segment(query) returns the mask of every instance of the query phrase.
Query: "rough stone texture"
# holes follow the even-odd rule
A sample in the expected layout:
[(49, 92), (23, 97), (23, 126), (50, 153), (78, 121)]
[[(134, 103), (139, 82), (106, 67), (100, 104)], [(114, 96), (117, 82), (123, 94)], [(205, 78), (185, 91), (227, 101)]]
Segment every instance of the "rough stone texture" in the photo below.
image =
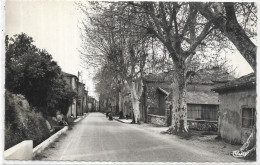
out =
[(11, 92), (6, 91), (5, 96), (5, 131), (5, 149), (7, 149), (23, 141), (24, 140), (33, 140), (34, 144), (37, 144), (48, 137), (50, 132), (46, 124), (46, 121), (44, 117), (39, 113), (35, 112), (34, 108), (30, 107), (28, 101), (22, 95), (18, 95), (10, 93)]
[(190, 127), (187, 127), (191, 130), (207, 131), (213, 131), (217, 132), (218, 130), (218, 124), (217, 122), (213, 122), (204, 120), (188, 120), (187, 123), (188, 121), (188, 126)]
[(165, 116), (160, 116), (156, 115), (148, 114), (148, 123), (155, 124), (153, 125), (160, 126), (167, 126), (167, 117)]
[(242, 107), (245, 106), (251, 108), (255, 108), (256, 106), (256, 90), (254, 89), (245, 89), (245, 90), (229, 92), (220, 94), (219, 98), (220, 102), (220, 106), (219, 125), (219, 132), (222, 138), (226, 140), (231, 143), (244, 143), (248, 137), (251, 130), (252, 129), (246, 128), (242, 128)]

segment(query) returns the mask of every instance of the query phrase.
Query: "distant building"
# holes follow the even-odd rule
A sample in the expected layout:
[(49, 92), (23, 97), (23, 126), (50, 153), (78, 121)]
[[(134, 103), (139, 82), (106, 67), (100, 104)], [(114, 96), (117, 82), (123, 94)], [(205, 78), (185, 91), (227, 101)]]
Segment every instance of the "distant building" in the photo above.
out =
[[(77, 85), (78, 79), (76, 75), (75, 77), (75, 75), (63, 72), (62, 73), (63, 78), (66, 82), (67, 87), (73, 90), (73, 91), (77, 92), (78, 84)], [(73, 99), (73, 102), (71, 106), (69, 106), (67, 114), (67, 116), (71, 116), (71, 115), (75, 117), (76, 115), (76, 111), (77, 107), (76, 109), (77, 103), (76, 99), (77, 98)]]
[[(85, 89), (85, 84), (78, 81), (78, 77), (72, 74), (67, 73), (63, 72), (62, 73), (63, 78), (66, 82), (67, 87), (71, 89), (75, 92), (77, 93), (77, 95), (75, 99), (73, 99), (73, 103), (72, 104), (69, 108), (68, 111), (67, 116), (74, 116), (74, 117), (83, 115), (86, 111), (87, 113), (87, 92)], [(77, 100), (79, 101), (76, 101)]]
[(88, 107), (89, 112), (97, 112), (98, 110), (98, 103), (96, 99), (94, 97), (88, 96), (87, 103), (87, 107), (88, 105), (87, 109)]
[(77, 114), (78, 116), (82, 116), (84, 112), (83, 113), (84, 96), (85, 84), (80, 82), (78, 82), (78, 99), (77, 110)]
[(88, 113), (87, 101), (88, 95), (88, 91), (84, 90), (83, 104), (83, 113)]
[(213, 90), (219, 93), (219, 111), (220, 109), (219, 118), (219, 133), (222, 138), (231, 143), (245, 143), (251, 132), (253, 127), (256, 123), (256, 77), (254, 73), (243, 76), (239, 78), (229, 82), (222, 86), (214, 88)]

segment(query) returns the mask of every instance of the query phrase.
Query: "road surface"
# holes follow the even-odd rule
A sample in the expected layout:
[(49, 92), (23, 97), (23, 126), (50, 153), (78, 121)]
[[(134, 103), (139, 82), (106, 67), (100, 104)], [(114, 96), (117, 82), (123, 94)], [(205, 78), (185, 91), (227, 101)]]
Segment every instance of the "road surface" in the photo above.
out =
[(41, 160), (65, 160), (88, 161), (99, 161), (134, 162), (138, 161), (143, 162), (227, 162), (242, 161), (234, 158), (228, 155), (219, 155), (208, 151), (204, 148), (199, 148), (173, 139), (169, 136), (153, 133), (141, 128), (135, 127), (134, 125), (121, 123), (115, 120), (109, 121), (104, 114), (98, 113), (91, 113), (76, 125), (62, 137), (54, 144), (43, 152), (42, 155)]

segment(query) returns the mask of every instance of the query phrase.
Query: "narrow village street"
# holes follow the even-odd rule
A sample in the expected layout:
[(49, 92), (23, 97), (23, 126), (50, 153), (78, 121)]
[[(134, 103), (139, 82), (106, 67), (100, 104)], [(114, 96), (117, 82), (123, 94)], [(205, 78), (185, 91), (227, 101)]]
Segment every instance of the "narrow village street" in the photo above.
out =
[(156, 163), (160, 162), (177, 164), (190, 162), (194, 163), (241, 163), (260, 164), (257, 155), (259, 156), (259, 132), (257, 104), (259, 100), (257, 88), (258, 79), (257, 68), (257, 56), (259, 5), (256, 0), (248, 2), (174, 1), (96, 1), (61, 0), (53, 1), (33, 0), (35, 1), (7, 0), (0, 3), (3, 19), (1, 50), (6, 55), (2, 59), (2, 93), (4, 97), (2, 104), (2, 132), (3, 146), (1, 145), (3, 164), (54, 164), (92, 163), (101, 164), (123, 164)]
[(221, 155), (211, 152), (205, 148), (198, 148), (198, 146), (192, 146), (188, 143), (184, 143), (177, 138), (173, 140), (172, 136), (166, 136), (153, 133), (139, 127), (135, 127), (134, 125), (121, 123), (115, 120), (109, 121), (103, 113), (90, 113), (88, 116), (74, 126), (72, 130), (70, 130), (42, 153), (37, 159), (42, 160), (69, 160), (84, 161), (104, 161), (133, 162), (137, 161), (148, 162), (238, 162), (243, 160), (234, 158), (229, 155)]

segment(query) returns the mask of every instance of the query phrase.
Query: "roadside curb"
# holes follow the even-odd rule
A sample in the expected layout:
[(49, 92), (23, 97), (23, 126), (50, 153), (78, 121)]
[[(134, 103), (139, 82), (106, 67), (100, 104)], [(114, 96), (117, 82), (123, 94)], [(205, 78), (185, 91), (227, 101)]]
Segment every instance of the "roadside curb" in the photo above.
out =
[(118, 119), (114, 118), (114, 120), (115, 120), (122, 123), (129, 124), (127, 123), (126, 123)]
[(89, 115), (89, 113), (85, 113), (82, 117), (81, 115), (80, 118), (78, 118), (72, 122), (77, 123), (79, 122), (85, 118)]
[(52, 143), (59, 137), (60, 137), (60, 135), (64, 133), (68, 130), (68, 126), (65, 126), (64, 128), (60, 130), (56, 133), (41, 143), (34, 148), (33, 149), (33, 157), (34, 157), (38, 154), (39, 154)]
[[(66, 126), (60, 130), (50, 137), (38, 145), (34, 148), (33, 149), (33, 157), (34, 157), (44, 151), (44, 149), (45, 149), (52, 143), (57, 139), (59, 138), (61, 134), (66, 133), (64, 132), (68, 131), (68, 126)], [(74, 121), (75, 124), (79, 122), (83, 119), (87, 117), (89, 113), (85, 114), (79, 118), (75, 120)]]

